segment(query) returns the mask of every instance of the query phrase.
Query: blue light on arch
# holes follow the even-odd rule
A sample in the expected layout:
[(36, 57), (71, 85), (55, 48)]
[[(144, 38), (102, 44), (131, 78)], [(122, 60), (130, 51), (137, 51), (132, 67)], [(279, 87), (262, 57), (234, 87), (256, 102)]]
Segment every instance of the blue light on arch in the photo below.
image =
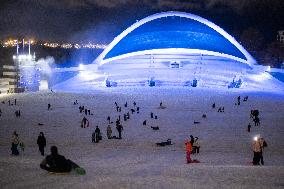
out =
[(103, 59), (113, 58), (113, 57), (133, 52), (155, 49), (179, 48), (194, 49), (199, 49), (216, 52), (232, 55), (239, 58), (247, 60), (243, 53), (234, 45), (227, 39), (219, 33), (213, 29), (206, 25), (195, 20), (184, 17), (176, 16), (172, 16), (170, 17), (162, 17), (148, 22), (142, 25), (131, 32), (127, 35), (114, 46), (106, 55)]

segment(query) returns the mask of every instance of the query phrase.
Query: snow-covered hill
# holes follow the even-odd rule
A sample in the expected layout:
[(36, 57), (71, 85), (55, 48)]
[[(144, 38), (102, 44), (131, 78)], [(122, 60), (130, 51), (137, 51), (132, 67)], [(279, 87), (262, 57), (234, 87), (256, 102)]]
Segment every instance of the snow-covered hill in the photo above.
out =
[[(0, 180), (1, 188), (85, 188), (198, 188), (284, 188), (284, 143), (283, 139), (284, 131), (284, 92), (275, 90), (261, 90), (257, 91), (240, 89), (227, 90), (200, 88), (174, 87), (138, 87), (104, 88), (91, 90), (83, 86), (80, 90), (75, 93), (60, 92), (58, 87), (53, 92), (42, 92), (0, 96), (0, 101), (6, 104), (0, 103), (2, 114), (0, 118)], [(49, 146), (58, 145), (59, 153), (81, 165), (88, 173), (84, 176), (78, 176), (73, 173), (69, 175), (51, 175), (40, 169), (39, 164), (42, 159), (35, 141), (40, 131), (44, 132), (47, 139), (47, 146), (46, 151), (49, 155)], [(124, 130), (122, 134), (123, 140), (108, 140), (106, 136), (107, 116), (111, 116), (113, 122), (118, 116), (114, 103), (117, 102), (122, 108), (121, 116), (132, 108), (134, 100), (140, 108), (140, 113), (130, 114), (130, 120), (122, 123)], [(266, 139), (268, 146), (264, 153), (265, 166), (251, 166), (252, 156), (252, 139), (258, 133)], [(200, 160), (201, 164), (186, 164), (184, 142), (190, 135), (198, 136), (201, 144), (200, 154), (193, 155), (194, 159)], [(18, 131), (20, 139), (27, 145), (25, 151), (17, 157), (10, 156), (10, 141), (11, 135), (14, 130)], [(249, 122), (253, 124), (250, 118), (250, 109), (260, 109), (261, 127), (252, 126), (251, 132), (247, 133), (247, 126)], [(90, 121), (90, 128), (80, 128), (80, 123), (84, 115), (79, 113), (79, 105), (84, 105), (93, 115), (86, 116)], [(91, 135), (97, 124), (103, 133), (103, 140), (97, 144), (91, 143)], [(168, 140), (169, 137), (175, 145), (163, 147), (157, 147), (154, 143)], [(247, 102), (241, 101), (241, 106), (235, 105), (238, 95), (249, 97)], [(210, 106), (215, 102), (217, 107), (225, 106), (225, 112), (221, 113)], [(21, 110), (21, 117), (17, 119), (14, 115), (15, 110)], [(18, 105), (8, 106), (9, 98), (12, 103), (16, 97)], [(153, 131), (150, 126), (160, 126), (160, 131)], [(150, 118), (150, 111), (157, 115), (157, 120)], [(158, 108), (161, 101), (166, 108), (162, 110)], [(118, 135), (115, 126), (112, 125), (114, 135)], [(61, 85), (63, 91), (69, 87), (66, 82), (66, 86)], [(47, 110), (47, 103), (51, 104), (52, 110)], [(143, 120), (147, 120), (147, 126), (142, 125)], [(78, 105), (73, 105), (74, 100), (78, 100)], [(128, 108), (123, 106), (127, 100)], [(202, 118), (203, 114), (207, 114), (207, 118)], [(201, 123), (194, 125), (194, 120)], [(45, 124), (40, 127), (38, 123)]]

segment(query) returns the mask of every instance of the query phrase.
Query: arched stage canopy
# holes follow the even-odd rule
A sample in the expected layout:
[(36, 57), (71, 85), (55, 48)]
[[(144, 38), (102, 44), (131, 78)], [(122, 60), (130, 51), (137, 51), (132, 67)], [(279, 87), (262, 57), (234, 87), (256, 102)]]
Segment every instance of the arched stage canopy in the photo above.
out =
[(221, 57), (244, 63), (250, 66), (256, 63), (253, 57), (230, 35), (221, 28), (213, 23), (205, 19), (193, 14), (181, 12), (164, 12), (149, 16), (137, 22), (128, 28), (115, 38), (103, 52), (103, 53), (94, 61), (100, 65), (110, 62), (136, 56), (148, 54), (190, 54), (205, 55)]

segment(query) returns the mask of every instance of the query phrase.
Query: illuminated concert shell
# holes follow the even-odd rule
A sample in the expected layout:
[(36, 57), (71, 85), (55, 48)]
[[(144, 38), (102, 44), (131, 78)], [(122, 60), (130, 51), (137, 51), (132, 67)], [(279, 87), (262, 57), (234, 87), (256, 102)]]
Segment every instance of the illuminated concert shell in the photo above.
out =
[(230, 35), (221, 28), (213, 23), (196, 15), (182, 12), (164, 12), (149, 16), (135, 23), (124, 31), (114, 39), (95, 61), (97, 64), (102, 65), (108, 63), (115, 63), (123, 59), (128, 59), (135, 60), (135, 56), (139, 57), (147, 55), (151, 55), (150, 58), (156, 55), (167, 55), (177, 57), (177, 55), (188, 56), (203, 56), (216, 57), (216, 59), (226, 59), (249, 65), (257, 64), (253, 57)]

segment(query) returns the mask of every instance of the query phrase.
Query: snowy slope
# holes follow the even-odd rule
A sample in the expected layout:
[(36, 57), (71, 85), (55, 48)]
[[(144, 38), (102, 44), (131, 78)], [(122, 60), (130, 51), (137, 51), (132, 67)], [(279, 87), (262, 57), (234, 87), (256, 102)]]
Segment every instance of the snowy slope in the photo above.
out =
[[(127, 87), (107, 89), (102, 87), (91, 90), (82, 86), (81, 90), (75, 93), (59, 92), (42, 92), (0, 96), (0, 101), (5, 101), (5, 104), (0, 103), (0, 108), (3, 112), (0, 118), (0, 180), (1, 188), (89, 188), (254, 188), (284, 188), (284, 143), (283, 139), (284, 131), (284, 92), (272, 90), (222, 90), (178, 87), (134, 88)], [(47, 153), (51, 145), (57, 145), (60, 153), (78, 163), (86, 169), (88, 175), (80, 176), (73, 174), (68, 175), (50, 175), (39, 168), (39, 164), (42, 159), (38, 151), (36, 140), (40, 131), (44, 132), (47, 139)], [(126, 122), (122, 122), (124, 129), (122, 140), (110, 140), (106, 139), (107, 116), (110, 115), (113, 121), (118, 115), (115, 109), (114, 101), (122, 106), (127, 100), (129, 108), (122, 107), (122, 115), (130, 109), (134, 100), (140, 108), (140, 113), (131, 115), (131, 119)], [(264, 153), (265, 166), (254, 167), (249, 164), (252, 160), (252, 151), (251, 147), (252, 139), (257, 133), (262, 136), (268, 141), (268, 147)], [(200, 137), (201, 153), (192, 157), (201, 160), (200, 164), (185, 164), (185, 157), (184, 140), (189, 138), (190, 134)], [(14, 129), (18, 132), (22, 141), (26, 143), (26, 150), (18, 157), (10, 157), (10, 138)], [(260, 109), (261, 127), (252, 127), (252, 133), (246, 132), (247, 124), (251, 121), (249, 115), (251, 109)], [(94, 115), (86, 117), (91, 121), (91, 127), (84, 129), (80, 128), (80, 122), (83, 116), (78, 111), (79, 104), (89, 108)], [(91, 143), (91, 134), (97, 124), (103, 133), (103, 140), (97, 144)], [(155, 143), (167, 140), (171, 138), (174, 145), (166, 147), (157, 147)], [(238, 95), (249, 96), (248, 102), (241, 102), (240, 106), (234, 105)], [(214, 101), (217, 107), (225, 106), (225, 113), (219, 113), (210, 107)], [(149, 126), (141, 126), (145, 119), (153, 126), (159, 125), (160, 131), (153, 131)], [(7, 106), (7, 100), (17, 98), (17, 106)], [(14, 110), (22, 110), (22, 117), (17, 119), (14, 115)], [(150, 120), (150, 111), (159, 116), (157, 120)], [(157, 109), (161, 100), (167, 109)], [(46, 110), (49, 102), (52, 106), (52, 111)], [(206, 114), (207, 118), (203, 119), (201, 114)], [(200, 124), (193, 124), (194, 121), (200, 121)], [(77, 99), (78, 105), (72, 103)], [(113, 133), (117, 135), (114, 125)], [(37, 125), (44, 122), (43, 126)]]

